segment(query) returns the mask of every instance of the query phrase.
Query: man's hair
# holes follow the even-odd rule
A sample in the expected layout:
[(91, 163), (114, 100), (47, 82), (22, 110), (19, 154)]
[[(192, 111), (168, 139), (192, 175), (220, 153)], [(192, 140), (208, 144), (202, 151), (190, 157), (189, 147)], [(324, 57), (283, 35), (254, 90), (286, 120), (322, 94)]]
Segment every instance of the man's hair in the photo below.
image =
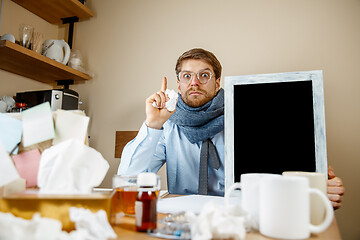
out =
[(213, 67), (215, 77), (216, 79), (220, 78), (222, 69), (222, 67), (220, 63), (214, 54), (206, 50), (199, 48), (195, 48), (185, 52), (178, 58), (175, 69), (177, 77), (180, 71), (181, 71), (182, 63), (185, 60), (192, 59), (196, 59), (203, 60)]

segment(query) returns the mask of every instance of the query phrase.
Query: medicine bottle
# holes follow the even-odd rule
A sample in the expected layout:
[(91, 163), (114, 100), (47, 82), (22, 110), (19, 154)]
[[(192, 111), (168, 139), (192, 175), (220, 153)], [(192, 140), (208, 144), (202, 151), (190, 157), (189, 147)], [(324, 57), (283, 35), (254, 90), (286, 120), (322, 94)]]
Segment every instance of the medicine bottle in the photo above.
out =
[(137, 180), (138, 192), (137, 199), (135, 203), (136, 230), (143, 232), (150, 232), (156, 229), (157, 225), (157, 206), (158, 190), (157, 175), (154, 173), (141, 173), (137, 176)]

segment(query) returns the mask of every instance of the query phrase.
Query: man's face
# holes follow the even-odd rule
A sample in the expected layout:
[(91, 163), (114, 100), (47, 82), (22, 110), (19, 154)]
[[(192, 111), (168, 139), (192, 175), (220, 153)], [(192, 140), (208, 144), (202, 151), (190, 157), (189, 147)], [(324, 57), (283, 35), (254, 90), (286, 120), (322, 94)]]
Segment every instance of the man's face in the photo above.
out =
[[(214, 71), (211, 65), (202, 60), (196, 59), (189, 59), (182, 62), (181, 72), (190, 72), (195, 74), (189, 82), (185, 83), (181, 81), (177, 81), (179, 93), (180, 93), (183, 100), (188, 106), (193, 107), (199, 107), (205, 104), (214, 98), (220, 88), (220, 78), (215, 79)], [(211, 79), (206, 83), (200, 83), (198, 78), (196, 74), (203, 70), (210, 70), (213, 75)]]

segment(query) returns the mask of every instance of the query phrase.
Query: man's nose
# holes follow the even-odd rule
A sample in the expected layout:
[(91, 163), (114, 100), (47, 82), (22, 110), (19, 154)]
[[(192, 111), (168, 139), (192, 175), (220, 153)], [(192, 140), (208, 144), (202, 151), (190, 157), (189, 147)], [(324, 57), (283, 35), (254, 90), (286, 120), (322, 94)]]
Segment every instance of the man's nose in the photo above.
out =
[(197, 74), (194, 74), (194, 75), (191, 81), (191, 86), (197, 85), (195, 86), (200, 85), (199, 78), (198, 80)]

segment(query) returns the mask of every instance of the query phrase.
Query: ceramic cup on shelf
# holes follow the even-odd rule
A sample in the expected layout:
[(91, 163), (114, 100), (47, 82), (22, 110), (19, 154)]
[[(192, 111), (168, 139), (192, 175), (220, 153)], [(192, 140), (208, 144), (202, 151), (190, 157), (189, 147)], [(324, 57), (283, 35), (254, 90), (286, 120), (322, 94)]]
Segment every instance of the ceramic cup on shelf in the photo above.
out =
[(66, 65), (68, 63), (70, 55), (70, 48), (68, 44), (63, 40), (47, 39), (49, 40), (45, 40), (43, 44), (42, 55)]

